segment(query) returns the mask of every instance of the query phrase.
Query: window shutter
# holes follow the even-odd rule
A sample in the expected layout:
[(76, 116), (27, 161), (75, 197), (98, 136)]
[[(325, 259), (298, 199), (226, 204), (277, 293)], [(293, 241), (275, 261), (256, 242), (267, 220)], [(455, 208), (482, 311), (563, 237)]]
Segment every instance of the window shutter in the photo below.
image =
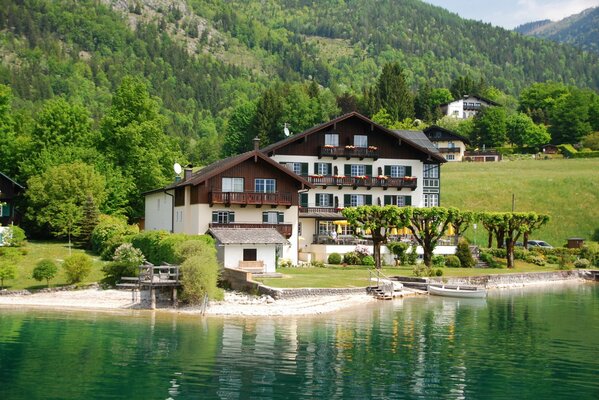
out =
[(385, 195), (384, 198), (384, 205), (391, 205), (392, 203), (392, 196), (388, 195)]
[(213, 223), (217, 223), (218, 221), (218, 212), (214, 211), (212, 213), (212, 221)]
[(300, 193), (300, 206), (303, 207), (308, 207), (308, 193)]
[(350, 176), (351, 174), (351, 164), (345, 164), (344, 167), (344, 172), (346, 176)]
[(326, 175), (331, 175), (332, 173), (332, 163), (327, 163), (327, 168)]
[(321, 194), (317, 194), (319, 193), (315, 194), (315, 203), (317, 207), (320, 206), (321, 202), (320, 203), (320, 198)]
[(282, 212), (278, 212), (277, 219), (278, 223), (280, 224), (284, 223), (284, 213)]
[(10, 204), (6, 203), (0, 207), (0, 216), (7, 217), (11, 216), (10, 215)]
[(350, 207), (351, 205), (351, 195), (349, 194), (344, 194), (344, 207)]
[(365, 195), (365, 204), (368, 205), (372, 205), (372, 195)]
[(308, 175), (308, 163), (301, 163), (301, 175), (304, 176)]
[(262, 221), (263, 223), (267, 223), (268, 221), (268, 212), (262, 212)]
[(230, 211), (228, 216), (229, 218), (229, 223), (234, 223), (235, 221), (235, 213), (232, 211)]
[(331, 206), (333, 205), (333, 194), (329, 194), (327, 195), (328, 197), (328, 205)]
[(390, 176), (391, 174), (391, 166), (387, 165), (385, 165), (384, 168), (384, 175)]
[(365, 168), (365, 175), (368, 176), (372, 176), (372, 165), (366, 165)]
[(319, 171), (318, 170), (319, 163), (317, 162), (315, 163), (314, 164), (314, 168), (313, 172), (315, 175), (318, 174)]
[(412, 167), (410, 166), (406, 166), (405, 169), (405, 176), (412, 176)]
[(411, 206), (411, 196), (404, 196), (404, 201), (406, 206)]

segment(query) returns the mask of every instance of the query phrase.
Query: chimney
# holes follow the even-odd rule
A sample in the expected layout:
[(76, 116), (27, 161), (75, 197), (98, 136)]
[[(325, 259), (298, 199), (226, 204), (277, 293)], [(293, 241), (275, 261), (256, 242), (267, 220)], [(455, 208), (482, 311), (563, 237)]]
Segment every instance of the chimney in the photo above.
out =
[(256, 137), (253, 139), (254, 149), (256, 151), (258, 151), (259, 150), (260, 138)]
[(193, 172), (192, 168), (190, 168), (186, 167), (184, 170), (184, 180), (186, 181), (191, 178)]

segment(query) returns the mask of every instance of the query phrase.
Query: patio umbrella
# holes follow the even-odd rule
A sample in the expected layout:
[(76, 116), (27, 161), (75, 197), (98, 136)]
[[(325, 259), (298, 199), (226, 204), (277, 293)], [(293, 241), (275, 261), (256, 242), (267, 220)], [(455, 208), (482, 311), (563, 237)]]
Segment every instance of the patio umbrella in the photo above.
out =
[(337, 232), (338, 234), (342, 233), (342, 226), (341, 224), (337, 224)]
[(396, 227), (393, 227), (390, 232), (390, 233), (392, 236), (396, 236), (398, 233), (398, 231)]
[(341, 226), (342, 225), (347, 226), (345, 225), (349, 225), (349, 222), (346, 220), (335, 220), (337, 221), (333, 221), (333, 224)]
[(455, 230), (454, 232), (453, 224), (449, 224), (448, 228), (446, 232), (447, 237), (448, 236), (451, 236), (455, 235)]

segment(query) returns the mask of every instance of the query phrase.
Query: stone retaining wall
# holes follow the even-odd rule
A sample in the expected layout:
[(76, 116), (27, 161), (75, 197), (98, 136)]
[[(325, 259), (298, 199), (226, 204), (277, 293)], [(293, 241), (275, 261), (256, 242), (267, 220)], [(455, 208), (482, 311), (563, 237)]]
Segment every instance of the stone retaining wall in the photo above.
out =
[(451, 285), (470, 285), (491, 287), (518, 286), (534, 283), (580, 279), (584, 279), (586, 271), (580, 270), (566, 270), (562, 271), (527, 273), (516, 273), (492, 275), (485, 275), (469, 277), (450, 277), (446, 278), (440, 277), (429, 278), (429, 283), (443, 283)]
[(56, 287), (31, 290), (31, 291), (26, 289), (20, 290), (0, 290), (0, 296), (29, 295), (36, 293), (51, 293), (56, 292), (77, 290), (90, 289), (98, 288), (100, 286), (96, 283), (90, 283), (92, 284), (80, 285), (68, 285)]

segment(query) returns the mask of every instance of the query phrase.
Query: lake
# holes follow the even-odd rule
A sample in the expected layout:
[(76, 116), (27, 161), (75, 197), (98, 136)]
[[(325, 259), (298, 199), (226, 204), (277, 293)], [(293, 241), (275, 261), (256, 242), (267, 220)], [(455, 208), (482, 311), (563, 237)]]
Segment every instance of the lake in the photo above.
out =
[(539, 288), (493, 291), (486, 300), (422, 297), (376, 303), (330, 315), (311, 317), (210, 318), (147, 311), (97, 312), (46, 311), (37, 309), (0, 308), (0, 399), (324, 399), (599, 399), (599, 285), (591, 283), (570, 283)]

